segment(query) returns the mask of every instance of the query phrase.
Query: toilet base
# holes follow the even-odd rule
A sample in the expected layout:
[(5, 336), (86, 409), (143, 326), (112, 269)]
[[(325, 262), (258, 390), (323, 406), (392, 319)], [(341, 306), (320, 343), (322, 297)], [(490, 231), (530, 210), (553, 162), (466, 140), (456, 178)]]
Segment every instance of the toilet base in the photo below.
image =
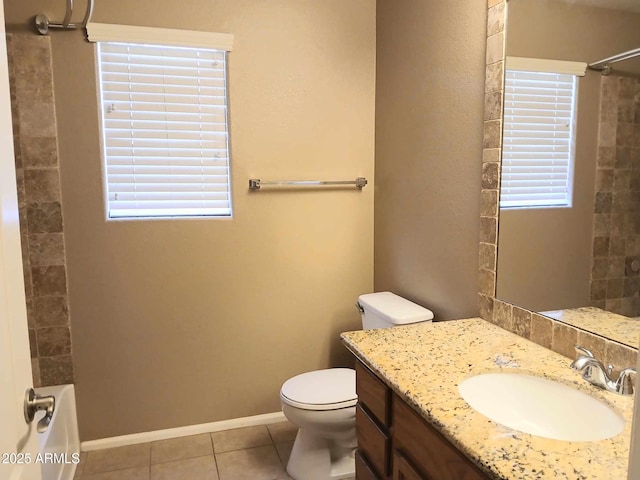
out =
[(329, 441), (308, 433), (301, 428), (297, 434), (287, 466), (287, 473), (295, 480), (338, 480), (354, 478), (355, 474), (355, 448), (341, 448), (334, 445), (331, 449)]

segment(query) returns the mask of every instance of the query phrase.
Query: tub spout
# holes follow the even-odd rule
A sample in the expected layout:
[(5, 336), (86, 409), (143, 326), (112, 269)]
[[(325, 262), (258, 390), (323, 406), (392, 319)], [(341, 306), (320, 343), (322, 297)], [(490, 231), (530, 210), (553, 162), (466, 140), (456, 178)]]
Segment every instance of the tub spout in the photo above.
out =
[(32, 388), (26, 390), (24, 408), (24, 415), (27, 423), (31, 423), (33, 420), (37, 411), (44, 410), (46, 415), (37, 423), (37, 432), (42, 433), (46, 431), (52, 419), (55, 409), (55, 399), (54, 395), (44, 396), (37, 395)]
[(47, 429), (48, 428), (51, 421), (53, 415), (53, 411), (52, 410), (50, 414), (48, 410), (44, 417), (38, 422), (37, 427), (37, 432), (40, 433), (44, 433)]

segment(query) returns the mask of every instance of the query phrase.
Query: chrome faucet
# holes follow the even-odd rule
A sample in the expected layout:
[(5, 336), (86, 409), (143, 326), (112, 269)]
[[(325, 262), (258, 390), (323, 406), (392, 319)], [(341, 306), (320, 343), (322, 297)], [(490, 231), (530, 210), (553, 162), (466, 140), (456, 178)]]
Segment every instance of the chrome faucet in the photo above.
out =
[(581, 353), (576, 360), (571, 363), (570, 367), (581, 372), (584, 379), (588, 382), (598, 387), (617, 394), (626, 395), (632, 395), (634, 391), (632, 377), (635, 377), (637, 371), (633, 368), (627, 368), (621, 371), (616, 381), (610, 377), (613, 370), (612, 364), (606, 367), (595, 357), (591, 351), (576, 344), (575, 348), (577, 352)]

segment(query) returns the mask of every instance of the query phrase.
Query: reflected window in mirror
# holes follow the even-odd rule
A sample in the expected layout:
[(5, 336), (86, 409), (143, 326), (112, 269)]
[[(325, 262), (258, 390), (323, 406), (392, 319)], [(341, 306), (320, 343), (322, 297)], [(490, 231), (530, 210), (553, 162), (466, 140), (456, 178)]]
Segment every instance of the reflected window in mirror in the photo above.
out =
[(500, 208), (545, 208), (572, 207), (573, 168), (575, 155), (576, 98), (578, 85), (575, 72), (584, 74), (584, 66), (573, 62), (553, 62), (537, 59), (509, 57), (507, 61), (505, 80), (505, 94), (502, 181)]

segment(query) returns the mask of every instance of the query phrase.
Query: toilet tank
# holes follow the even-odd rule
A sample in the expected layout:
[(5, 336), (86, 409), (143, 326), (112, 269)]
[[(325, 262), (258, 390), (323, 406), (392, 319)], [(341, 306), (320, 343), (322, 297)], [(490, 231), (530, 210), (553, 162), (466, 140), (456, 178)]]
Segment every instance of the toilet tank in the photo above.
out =
[(367, 294), (359, 296), (357, 305), (361, 313), (363, 329), (383, 328), (428, 321), (433, 320), (433, 313), (429, 310), (406, 299), (387, 291)]

